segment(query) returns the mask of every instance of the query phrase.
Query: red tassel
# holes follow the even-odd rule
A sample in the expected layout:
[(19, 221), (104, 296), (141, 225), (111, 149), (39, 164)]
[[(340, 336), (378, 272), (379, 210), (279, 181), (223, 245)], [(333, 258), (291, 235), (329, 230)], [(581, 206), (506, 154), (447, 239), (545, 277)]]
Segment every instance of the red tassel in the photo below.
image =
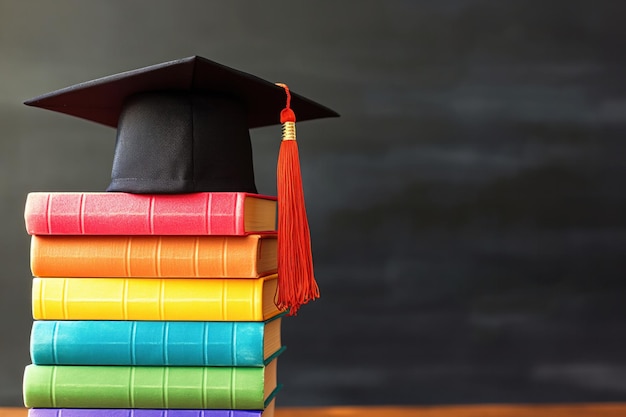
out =
[(283, 310), (289, 309), (289, 315), (295, 315), (300, 306), (319, 297), (319, 289), (314, 277), (310, 233), (305, 206), (298, 150), (295, 134), (295, 115), (290, 106), (291, 97), (287, 86), (283, 84), (277, 84), (285, 89), (287, 96), (286, 106), (281, 113), (280, 118), (283, 125), (283, 136), (279, 153), (277, 171), (278, 215), (278, 287), (277, 306)]

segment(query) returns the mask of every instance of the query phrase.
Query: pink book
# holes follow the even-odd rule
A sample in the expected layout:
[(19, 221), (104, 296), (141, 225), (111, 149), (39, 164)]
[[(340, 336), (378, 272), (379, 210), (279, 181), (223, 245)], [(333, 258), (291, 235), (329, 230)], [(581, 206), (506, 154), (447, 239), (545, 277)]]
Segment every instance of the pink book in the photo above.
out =
[(27, 232), (32, 235), (247, 235), (253, 233), (270, 233), (276, 231), (276, 197), (239, 192), (204, 192), (185, 194), (136, 194), (113, 192), (35, 192), (28, 195), (24, 213)]

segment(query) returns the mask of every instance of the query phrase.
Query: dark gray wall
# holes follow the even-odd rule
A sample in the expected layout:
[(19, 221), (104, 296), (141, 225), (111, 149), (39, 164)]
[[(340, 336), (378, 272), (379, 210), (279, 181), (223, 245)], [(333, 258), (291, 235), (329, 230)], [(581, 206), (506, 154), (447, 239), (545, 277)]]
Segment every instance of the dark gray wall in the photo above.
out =
[[(626, 29), (623, 22), (626, 3), (618, 1), (443, 0), (439, 1), (91, 1), (0, 0), (0, 193), (0, 265), (0, 405), (20, 405), (22, 368), (29, 362), (30, 299), (29, 242), (21, 219), (25, 197), (28, 191), (97, 191), (107, 187), (115, 131), (76, 119), (22, 106), (22, 100), (71, 84), (172, 59), (198, 54), (271, 80), (288, 82), (292, 89), (340, 111), (342, 119), (302, 123), (298, 131), (318, 281), (324, 297), (284, 324), (284, 339), (289, 348), (278, 366), (284, 387), (279, 404), (538, 402), (626, 400), (626, 194), (624, 184), (626, 169)], [(279, 130), (266, 127), (253, 133), (259, 191), (275, 193), (274, 176)]]

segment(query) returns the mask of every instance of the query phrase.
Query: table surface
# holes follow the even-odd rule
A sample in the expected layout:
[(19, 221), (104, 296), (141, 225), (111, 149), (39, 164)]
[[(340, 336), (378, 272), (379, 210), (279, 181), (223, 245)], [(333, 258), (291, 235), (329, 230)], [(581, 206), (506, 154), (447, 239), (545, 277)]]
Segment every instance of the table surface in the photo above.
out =
[[(600, 404), (575, 404), (553, 405), (481, 405), (459, 406), (427, 406), (405, 407), (390, 406), (360, 407), (322, 407), (300, 408), (277, 408), (275, 417), (414, 417), (550, 417), (626, 417), (626, 403), (602, 403)], [(23, 408), (0, 408), (0, 417), (27, 417), (27, 410)]]

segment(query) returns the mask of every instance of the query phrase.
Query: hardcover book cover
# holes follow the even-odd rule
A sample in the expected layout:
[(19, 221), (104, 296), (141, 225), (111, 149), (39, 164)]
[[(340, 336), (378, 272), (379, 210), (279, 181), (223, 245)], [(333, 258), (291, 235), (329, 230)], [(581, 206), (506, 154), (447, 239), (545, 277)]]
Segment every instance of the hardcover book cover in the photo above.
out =
[(90, 278), (33, 278), (32, 299), (33, 318), (37, 320), (129, 320), (152, 321), (264, 321), (281, 313), (274, 301), (277, 288), (277, 274), (257, 279), (182, 279)]
[(195, 409), (191, 410), (179, 409), (97, 409), (43, 408), (30, 409), (28, 413), (28, 417), (274, 417), (275, 401), (271, 401), (265, 410), (207, 410)]
[(277, 243), (275, 235), (223, 236), (103, 236), (33, 235), (31, 239), (31, 269), (34, 276), (43, 277), (160, 277), (175, 278), (179, 277), (192, 278), (254, 278), (277, 272)]
[(208, 409), (246, 409), (257, 410), (264, 409), (274, 397), (279, 388), (276, 378), (276, 358), (264, 367), (152, 367), (98, 366), (51, 366), (29, 365), (25, 369), (23, 385), (25, 407), (30, 408), (127, 408)]
[(94, 235), (246, 235), (251, 233), (272, 232), (276, 231), (276, 198), (270, 196), (238, 192), (204, 192), (180, 194), (142, 194), (99, 192), (34, 192), (27, 195), (24, 215), (27, 232), (32, 235), (47, 234)]
[(274, 417), (275, 401), (271, 401), (265, 410), (206, 410), (196, 409), (192, 410), (178, 409), (95, 409), (45, 408), (29, 409), (28, 417)]
[(280, 336), (281, 316), (262, 322), (242, 322), (110, 321), (34, 321), (32, 328), (30, 342), (31, 361), (37, 365), (110, 365), (133, 366), (229, 366), (260, 367), (265, 365), (282, 349)]

